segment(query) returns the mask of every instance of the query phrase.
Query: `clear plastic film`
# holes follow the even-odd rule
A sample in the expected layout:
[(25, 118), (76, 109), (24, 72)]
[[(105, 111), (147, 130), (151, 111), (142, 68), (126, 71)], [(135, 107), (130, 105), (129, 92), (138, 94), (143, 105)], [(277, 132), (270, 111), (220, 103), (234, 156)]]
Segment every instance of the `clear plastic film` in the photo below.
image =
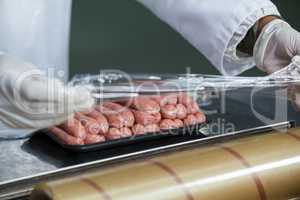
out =
[(274, 132), (242, 138), (231, 141), (225, 141), (214, 145), (196, 146), (186, 149), (175, 150), (166, 154), (160, 154), (139, 161), (135, 159), (126, 163), (117, 162), (117, 165), (101, 168), (96, 172), (57, 181), (45, 183), (36, 187), (31, 196), (31, 200), (38, 200), (42, 199), (57, 200), (97, 199), (126, 200), (163, 200), (167, 199), (178, 200), (188, 199), (217, 200), (230, 200), (241, 199), (245, 200), (280, 199), (299, 199), (300, 195), (299, 188), (300, 180), (299, 176), (300, 160), (299, 129), (291, 129), (288, 133)]
[(128, 74), (118, 71), (104, 71), (98, 75), (82, 75), (76, 76), (70, 84), (73, 86), (78, 85), (83, 86), (89, 89), (92, 95), (96, 100), (95, 105), (88, 111), (81, 113), (75, 113), (74, 119), (68, 121), (59, 126), (50, 129), (50, 136), (62, 145), (77, 146), (111, 144), (117, 141), (121, 143), (130, 140), (138, 141), (138, 139), (145, 137), (155, 139), (161, 135), (166, 135), (176, 130), (179, 134), (186, 133), (192, 134), (197, 132), (197, 128), (208, 122), (207, 117), (203, 111), (205, 105), (209, 105), (218, 94), (219, 91), (223, 91), (249, 87), (275, 87), (288, 86), (292, 83), (296, 83), (300, 82), (298, 57), (288, 66), (284, 69), (272, 75), (264, 77), (227, 77), (210, 75), (192, 74), (167, 74), (163, 75), (155, 74), (150, 75), (146, 74)]
[(89, 88), (94, 97), (98, 100), (127, 98), (140, 96), (141, 95), (160, 95), (166, 93), (191, 92), (204, 93), (210, 91), (223, 91), (241, 88), (252, 87), (282, 87), (290, 85), (288, 84), (300, 83), (300, 56), (296, 56), (288, 66), (277, 72), (268, 76), (260, 77), (239, 77), (211, 75), (197, 74), (163, 74), (165, 75), (157, 74), (128, 74), (118, 71), (104, 71), (98, 75), (76, 75), (70, 83), (70, 85), (81, 85)]

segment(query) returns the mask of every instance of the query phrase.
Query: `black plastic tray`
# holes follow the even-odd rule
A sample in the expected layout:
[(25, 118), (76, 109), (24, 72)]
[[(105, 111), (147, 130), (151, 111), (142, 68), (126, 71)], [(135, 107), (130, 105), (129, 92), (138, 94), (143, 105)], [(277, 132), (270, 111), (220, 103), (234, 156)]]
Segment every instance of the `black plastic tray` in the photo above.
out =
[(205, 135), (201, 133), (200, 129), (207, 126), (207, 123), (202, 123), (204, 124), (199, 124), (192, 126), (185, 127), (177, 129), (173, 129), (159, 132), (151, 133), (143, 135), (138, 136), (134, 136), (127, 138), (120, 139), (107, 141), (105, 142), (86, 145), (70, 145), (66, 144), (48, 130), (44, 130), (48, 136), (52, 139), (62, 147), (67, 150), (75, 152), (87, 152), (101, 150), (111, 148), (118, 146), (128, 145), (130, 144), (139, 143), (151, 140), (155, 140), (165, 138), (181, 136), (185, 136), (189, 137), (192, 136), (196, 136), (200, 138), (205, 138), (206, 136)]

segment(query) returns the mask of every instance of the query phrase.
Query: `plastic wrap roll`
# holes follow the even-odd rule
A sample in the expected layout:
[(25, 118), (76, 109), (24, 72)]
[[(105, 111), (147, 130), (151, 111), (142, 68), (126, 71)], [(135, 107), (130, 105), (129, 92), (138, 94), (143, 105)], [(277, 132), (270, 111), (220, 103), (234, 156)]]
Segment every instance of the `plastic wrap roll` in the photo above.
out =
[(294, 199), (300, 196), (300, 129), (291, 129), (286, 133), (274, 132), (261, 135), (252, 136), (222, 143), (173, 152), (146, 159), (138, 162), (134, 161), (118, 166), (100, 169), (95, 173), (58, 181), (46, 183), (38, 186), (32, 194), (31, 200), (41, 200), (45, 199), (62, 200), (80, 200), (84, 199), (93, 200), (188, 200), (261, 200)]

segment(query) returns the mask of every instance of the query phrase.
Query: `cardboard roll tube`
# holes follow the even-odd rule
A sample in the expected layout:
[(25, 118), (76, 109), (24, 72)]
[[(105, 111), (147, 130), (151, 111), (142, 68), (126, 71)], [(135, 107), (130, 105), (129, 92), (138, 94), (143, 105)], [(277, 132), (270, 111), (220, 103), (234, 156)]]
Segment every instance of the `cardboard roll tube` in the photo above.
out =
[(36, 187), (31, 196), (31, 200), (80, 200), (84, 199), (95, 200), (191, 200), (268, 200), (295, 199), (300, 197), (300, 129), (290, 129), (287, 133), (274, 132), (242, 138), (234, 140), (216, 144), (164, 154), (137, 162), (130, 162), (116, 167), (104, 168), (91, 174), (86, 174), (79, 177), (46, 183)]

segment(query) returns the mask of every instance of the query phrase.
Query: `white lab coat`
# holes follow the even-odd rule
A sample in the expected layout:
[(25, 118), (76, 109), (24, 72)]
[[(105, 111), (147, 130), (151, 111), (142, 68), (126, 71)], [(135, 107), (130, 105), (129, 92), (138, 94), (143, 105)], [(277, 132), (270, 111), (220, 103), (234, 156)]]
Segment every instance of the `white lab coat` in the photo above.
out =
[(254, 26), (258, 19), (268, 15), (280, 15), (275, 5), (269, 0), (138, 0), (153, 12), (160, 18), (176, 30), (196, 48), (207, 57), (216, 68), (224, 75), (237, 75), (254, 66), (254, 61), (252, 57), (239, 57), (236, 52), (236, 48), (245, 36), (250, 28)]
[[(68, 74), (69, 35), (71, 10), (71, 0), (0, 0), (0, 53), (6, 53), (20, 58), (27, 62), (30, 62), (43, 69), (48, 70), (49, 68), (49, 74), (53, 74), (63, 80), (67, 80)], [(33, 131), (31, 130), (17, 130), (11, 129), (2, 123), (0, 121), (0, 137), (5, 138), (14, 138), (25, 137)], [(61, 70), (64, 72), (64, 76), (62, 76)]]
[[(180, 33), (212, 62), (220, 72), (226, 75), (235, 75), (240, 73), (249, 67), (253, 66), (253, 62), (249, 64), (249, 59), (245, 61), (240, 59), (235, 56), (235, 50), (237, 45), (243, 38), (247, 32), (255, 23), (260, 18), (267, 15), (279, 15), (275, 5), (269, 0), (164, 0), (138, 0)], [(38, 66), (45, 69), (52, 67), (58, 68), (68, 72), (68, 58), (69, 36), (71, 9), (71, 0), (0, 0), (0, 51), (17, 56)]]
[[(279, 15), (278, 11), (271, 1), (267, 0), (162, 0), (138, 0), (177, 31), (201, 52), (225, 75), (234, 75), (238, 74), (254, 65), (252, 58), (239, 58), (236, 54), (236, 47), (246, 34), (259, 18), (268, 15)], [(0, 52), (10, 54), (32, 63), (45, 70), (54, 67), (65, 72), (65, 78), (68, 77), (68, 58), (69, 36), (71, 9), (71, 0), (0, 0)], [(0, 131), (1, 136), (5, 132), (11, 136), (10, 131)]]
[(20, 58), (25, 61), (30, 62), (43, 69), (54, 68), (62, 70), (66, 73), (64, 77), (66, 80), (68, 76), (68, 64), (69, 34), (71, 10), (71, 0), (0, 0), (0, 52), (7, 53)]

